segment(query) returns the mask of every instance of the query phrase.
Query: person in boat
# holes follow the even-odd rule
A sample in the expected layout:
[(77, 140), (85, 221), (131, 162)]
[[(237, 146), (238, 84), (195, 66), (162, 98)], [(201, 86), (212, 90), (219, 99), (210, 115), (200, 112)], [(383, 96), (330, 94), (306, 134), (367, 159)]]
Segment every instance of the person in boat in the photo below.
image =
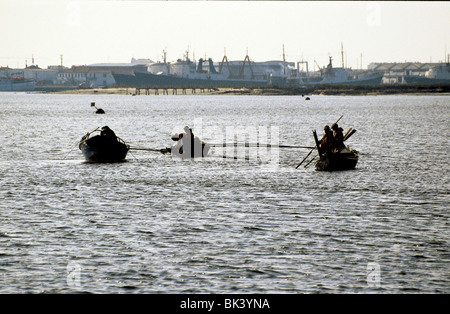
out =
[(323, 136), (319, 142), (320, 144), (320, 151), (322, 154), (326, 154), (332, 152), (334, 145), (334, 140), (333, 133), (328, 125), (327, 124), (324, 128), (324, 132), (325, 132)]
[(179, 153), (183, 155), (184, 158), (192, 158), (202, 156), (204, 142), (201, 141), (198, 137), (194, 135), (192, 129), (185, 125), (184, 129), (185, 133), (180, 134), (180, 138), (182, 142), (182, 144), (179, 150)]
[(191, 148), (193, 147), (194, 135), (192, 129), (185, 125), (184, 129), (185, 133), (183, 133), (179, 134), (179, 140), (181, 143), (181, 145), (179, 145), (179, 153), (183, 155), (185, 157), (191, 157), (193, 151)]
[(343, 137), (343, 129), (340, 127), (336, 123), (332, 125), (332, 130), (334, 131), (333, 135), (334, 139), (334, 151), (339, 153), (344, 146)]
[(108, 126), (103, 126), (100, 133), (101, 136), (105, 137), (108, 141), (115, 142), (117, 141), (117, 137), (114, 132), (114, 131), (109, 128)]
[(194, 134), (193, 133), (192, 128), (191, 128), (187, 126), (185, 126), (184, 129), (185, 133), (188, 138), (194, 138)]

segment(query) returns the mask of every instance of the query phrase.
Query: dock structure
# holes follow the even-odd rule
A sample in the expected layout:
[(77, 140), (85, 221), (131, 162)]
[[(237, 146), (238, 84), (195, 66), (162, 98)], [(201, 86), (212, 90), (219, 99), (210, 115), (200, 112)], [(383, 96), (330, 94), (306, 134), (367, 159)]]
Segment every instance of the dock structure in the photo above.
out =
[[(203, 93), (215, 91), (218, 89), (213, 88), (175, 88), (177, 87), (169, 88), (145, 87), (137, 87), (136, 86), (134, 95), (170, 95), (169, 91), (172, 90), (171, 94), (174, 95), (178, 95), (180, 89), (181, 91), (181, 95), (187, 95), (187, 89), (191, 89), (191, 94), (197, 94), (197, 92), (202, 93)], [(127, 89), (127, 95), (128, 93), (128, 87)]]

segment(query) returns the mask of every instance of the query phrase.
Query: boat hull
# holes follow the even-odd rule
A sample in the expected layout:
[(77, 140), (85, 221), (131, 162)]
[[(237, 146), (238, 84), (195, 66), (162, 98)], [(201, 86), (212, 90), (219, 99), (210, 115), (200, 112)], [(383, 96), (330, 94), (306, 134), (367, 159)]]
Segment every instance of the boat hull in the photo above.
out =
[(426, 85), (430, 85), (434, 84), (439, 85), (449, 85), (450, 83), (450, 79), (445, 79), (429, 78), (421, 76), (404, 76), (404, 81), (408, 84)]
[(363, 86), (377, 86), (382, 84), (382, 81), (383, 75), (379, 74), (381, 75), (374, 75), (370, 77), (366, 78), (357, 79), (335, 80), (328, 80), (324, 79), (318, 80), (309, 80), (305, 79), (300, 82), (300, 85), (340, 85)]
[(347, 85), (362, 86), (381, 85), (382, 83), (382, 81), (383, 75), (379, 74), (381, 75), (376, 75), (369, 78), (357, 79), (350, 79), (346, 81), (340, 83), (340, 84)]
[(184, 146), (181, 140), (174, 145), (173, 145), (171, 149), (170, 149), (172, 156), (174, 156), (179, 157), (183, 159), (198, 158), (206, 157), (209, 153), (210, 147), (207, 143), (202, 143), (194, 144), (194, 146), (192, 150), (191, 147), (184, 147)]
[(321, 157), (315, 164), (316, 170), (323, 171), (333, 171), (350, 170), (355, 168), (357, 164), (358, 160), (358, 155), (353, 151), (347, 153), (343, 153), (327, 154)]
[(90, 138), (84, 140), (78, 145), (87, 162), (100, 163), (124, 162), (126, 160), (126, 156), (130, 146), (118, 141), (113, 141), (106, 139), (101, 136), (97, 135)]

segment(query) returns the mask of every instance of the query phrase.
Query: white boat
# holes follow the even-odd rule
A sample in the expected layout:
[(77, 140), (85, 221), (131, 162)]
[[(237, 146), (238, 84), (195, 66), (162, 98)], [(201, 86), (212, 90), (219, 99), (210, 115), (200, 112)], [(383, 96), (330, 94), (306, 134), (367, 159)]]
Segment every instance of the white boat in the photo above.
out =
[(332, 65), (332, 57), (329, 58), (329, 63), (326, 68), (320, 70), (320, 71), (305, 75), (300, 77), (300, 85), (313, 85), (334, 84), (357, 85), (380, 85), (382, 80), (383, 75), (378, 73), (374, 73), (370, 72), (360, 73), (356, 75), (350, 73), (350, 71), (344, 68), (334, 68)]
[(417, 75), (415, 76), (405, 76), (404, 79), (406, 83), (413, 84), (450, 84), (450, 63), (446, 63), (441, 65), (435, 66), (431, 68), (426, 72), (424, 76)]
[(185, 159), (193, 158), (206, 157), (208, 154), (210, 147), (208, 144), (202, 141), (196, 136), (192, 133), (192, 129), (185, 127), (185, 133), (177, 133), (172, 136), (171, 139), (177, 142), (170, 148), (166, 149), (172, 156), (176, 156)]

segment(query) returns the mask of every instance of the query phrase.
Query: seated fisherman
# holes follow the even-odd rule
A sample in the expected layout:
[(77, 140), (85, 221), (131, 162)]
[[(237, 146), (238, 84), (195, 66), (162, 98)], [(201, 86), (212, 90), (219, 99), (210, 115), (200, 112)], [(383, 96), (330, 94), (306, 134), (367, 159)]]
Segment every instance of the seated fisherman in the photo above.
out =
[(336, 124), (334, 124), (333, 123), (332, 128), (334, 132), (333, 136), (334, 138), (334, 151), (336, 152), (340, 152), (340, 151), (344, 146), (343, 137), (343, 129)]
[(332, 150), (334, 146), (334, 139), (333, 134), (329, 126), (327, 124), (324, 128), (324, 131), (325, 133), (319, 142), (320, 144), (320, 151), (323, 155), (324, 154), (332, 152)]
[(112, 141), (117, 141), (117, 137), (114, 132), (114, 131), (109, 128), (108, 126), (103, 126), (105, 127), (102, 127), (100, 135), (105, 137), (107, 140)]
[(182, 156), (185, 158), (191, 158), (198, 157), (202, 156), (202, 143), (198, 137), (194, 135), (192, 129), (185, 125), (184, 129), (185, 133), (183, 133), (181, 138), (182, 142), (182, 147), (181, 147), (179, 152), (184, 155)]

